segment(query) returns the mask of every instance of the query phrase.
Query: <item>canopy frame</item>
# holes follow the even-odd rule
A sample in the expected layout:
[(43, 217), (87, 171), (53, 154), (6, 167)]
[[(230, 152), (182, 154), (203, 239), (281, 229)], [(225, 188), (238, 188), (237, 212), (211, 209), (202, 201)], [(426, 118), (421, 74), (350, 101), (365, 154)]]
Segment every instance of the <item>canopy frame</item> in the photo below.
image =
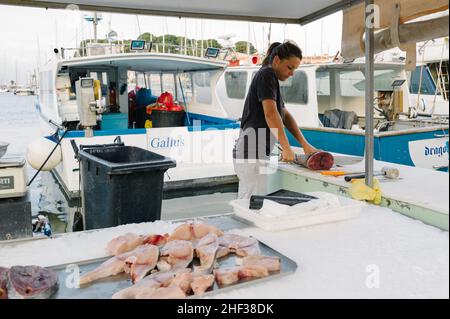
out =
[(194, 18), (241, 21), (260, 22), (274, 23), (295, 24), (304, 25), (362, 2), (364, 0), (342, 0), (334, 4), (321, 8), (317, 8), (316, 12), (295, 18), (279, 17), (275, 16), (241, 15), (235, 15), (215, 13), (188, 12), (184, 11), (147, 9), (143, 8), (124, 7), (109, 5), (96, 5), (88, 4), (75, 0), (69, 2), (65, 2), (56, 0), (55, 2), (50, 1), (30, 0), (0, 0), (0, 4), (31, 7), (38, 7), (48, 9), (66, 9), (69, 4), (77, 5), (81, 11), (91, 11), (127, 14), (150, 15), (157, 16)]

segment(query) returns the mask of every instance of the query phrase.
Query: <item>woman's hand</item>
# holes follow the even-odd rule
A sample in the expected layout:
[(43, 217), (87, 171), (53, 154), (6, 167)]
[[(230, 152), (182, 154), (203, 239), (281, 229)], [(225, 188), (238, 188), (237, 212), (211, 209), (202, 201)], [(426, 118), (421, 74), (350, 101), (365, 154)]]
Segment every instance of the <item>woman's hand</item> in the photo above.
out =
[(293, 162), (295, 158), (295, 154), (292, 149), (293, 148), (290, 147), (283, 149), (281, 156), (281, 161), (286, 162)]
[(303, 149), (306, 155), (309, 155), (314, 153), (318, 151), (319, 151), (319, 150), (308, 144), (309, 145), (304, 146)]

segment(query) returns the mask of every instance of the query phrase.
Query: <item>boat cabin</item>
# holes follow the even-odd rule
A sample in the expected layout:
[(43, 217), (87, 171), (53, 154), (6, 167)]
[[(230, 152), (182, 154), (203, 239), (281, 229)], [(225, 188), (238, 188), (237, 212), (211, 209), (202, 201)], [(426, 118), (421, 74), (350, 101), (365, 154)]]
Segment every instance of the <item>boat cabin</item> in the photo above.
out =
[[(365, 90), (364, 64), (351, 63), (345, 64), (301, 65), (294, 75), (284, 82), (280, 82), (281, 93), (286, 107), (295, 118), (300, 127), (327, 127), (347, 129), (357, 129), (363, 127), (365, 110), (364, 102)], [(396, 103), (396, 114), (389, 114), (383, 115), (384, 112), (375, 111), (376, 124), (386, 121), (388, 117), (391, 119), (401, 113), (407, 113), (409, 108), (407, 75), (400, 64), (387, 64), (377, 64), (375, 70), (375, 84), (376, 98), (379, 103), (377, 108), (381, 111), (383, 107), (388, 107), (393, 98)], [(231, 118), (237, 119), (241, 116), (246, 94), (251, 82), (259, 67), (251, 66), (244, 66), (233, 68), (228, 68), (218, 83), (218, 94), (227, 112)], [(342, 118), (341, 123), (334, 121), (335, 117)]]
[[(232, 149), (239, 132), (239, 123), (229, 117), (216, 93), (217, 82), (226, 67), (226, 62), (194, 57), (166, 54), (144, 53), (133, 53), (68, 59), (58, 61), (41, 73), (41, 91), (38, 108), (46, 135), (54, 134), (57, 126), (62, 137), (62, 126), (67, 132), (61, 143), (63, 160), (53, 171), (69, 198), (79, 197), (79, 180), (76, 162), (70, 140), (74, 140), (77, 145), (111, 144), (118, 135), (126, 145), (139, 147), (176, 160), (177, 166), (170, 169), (165, 176), (165, 190), (170, 185), (171, 189), (207, 188), (213, 190), (213, 186), (219, 188), (224, 184), (235, 186), (236, 180), (232, 163)], [(85, 87), (80, 79), (85, 79), (91, 86)], [(89, 113), (89, 126), (87, 124), (85, 112)]]
[[(164, 93), (168, 92), (173, 105), (178, 105), (184, 114), (183, 121), (176, 122), (173, 126), (193, 125), (193, 120), (198, 120), (205, 124), (232, 124), (215, 93), (215, 83), (227, 64), (221, 62), (192, 57), (183, 57), (165, 54), (139, 53), (137, 54), (124, 54), (98, 57), (76, 58), (59, 62), (51, 69), (41, 73), (41, 112), (48, 118), (72, 130), (79, 129), (80, 118), (77, 103), (77, 98), (75, 82), (81, 78), (93, 78), (98, 84), (98, 90), (104, 105), (104, 112), (99, 115), (96, 130), (115, 129), (131, 129), (159, 127), (159, 123), (151, 123), (151, 106), (157, 106), (157, 99)], [(56, 93), (53, 95), (53, 85)], [(171, 126), (167, 122), (164, 126)]]

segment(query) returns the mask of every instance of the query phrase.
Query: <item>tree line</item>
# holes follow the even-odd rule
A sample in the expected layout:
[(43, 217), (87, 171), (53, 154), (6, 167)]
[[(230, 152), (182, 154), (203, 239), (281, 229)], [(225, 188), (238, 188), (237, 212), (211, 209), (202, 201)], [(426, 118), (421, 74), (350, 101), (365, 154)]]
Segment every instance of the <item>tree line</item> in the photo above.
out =
[[(147, 32), (145, 32), (138, 37), (138, 40), (145, 40), (147, 44), (152, 43), (151, 52), (194, 55), (195, 56), (203, 56), (204, 50), (208, 47), (212, 47), (222, 49), (222, 46), (217, 39), (209, 39), (201, 40), (190, 38), (186, 38), (182, 36), (178, 36), (171, 34), (167, 34), (163, 36), (157, 36)], [(103, 43), (105, 44), (110, 43), (114, 45), (123, 45), (125, 53), (131, 52), (130, 51), (131, 40), (110, 41), (107, 39), (97, 39), (96, 43)], [(247, 53), (247, 41), (239, 41), (234, 44), (234, 51), (242, 53)], [(85, 55), (87, 44), (94, 42), (92, 39), (87, 39), (80, 42), (80, 55)], [(256, 53), (256, 49), (252, 43), (250, 43), (250, 54)]]

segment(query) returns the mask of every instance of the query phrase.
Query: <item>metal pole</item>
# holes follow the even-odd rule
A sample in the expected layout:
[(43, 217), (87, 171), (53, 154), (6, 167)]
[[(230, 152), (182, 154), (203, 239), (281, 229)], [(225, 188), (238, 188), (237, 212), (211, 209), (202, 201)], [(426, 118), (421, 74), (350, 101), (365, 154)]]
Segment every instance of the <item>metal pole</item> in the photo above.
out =
[[(365, 93), (365, 175), (365, 182), (368, 187), (373, 187), (373, 175), (374, 143), (373, 120), (374, 87), (374, 25), (375, 21), (373, 8), (374, 0), (365, 0), (365, 46), (365, 76), (366, 80)], [(373, 21), (369, 18), (374, 17)]]
[(97, 38), (97, 27), (98, 21), (97, 16), (97, 12), (94, 12), (93, 18), (94, 34), (94, 40), (96, 44)]

